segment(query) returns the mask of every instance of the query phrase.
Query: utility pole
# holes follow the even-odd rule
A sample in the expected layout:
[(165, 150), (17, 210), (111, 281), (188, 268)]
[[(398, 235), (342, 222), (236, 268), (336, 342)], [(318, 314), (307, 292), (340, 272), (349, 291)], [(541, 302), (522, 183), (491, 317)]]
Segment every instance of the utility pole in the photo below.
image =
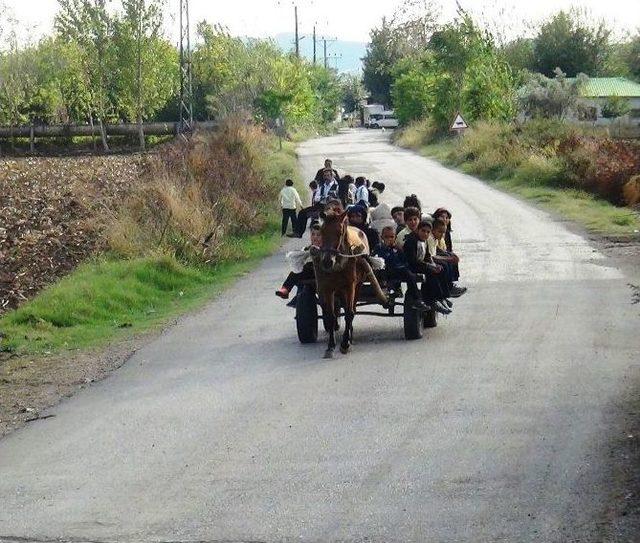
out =
[(324, 64), (324, 68), (327, 69), (327, 39), (325, 38), (323, 38), (323, 52)]
[(300, 58), (299, 43), (299, 39), (298, 18), (298, 10), (297, 5), (294, 6), (295, 26), (295, 50), (296, 58), (298, 59)]
[(179, 19), (180, 25), (180, 92), (179, 115), (179, 122), (178, 129), (179, 133), (191, 132), (193, 128), (193, 100), (192, 77), (192, 61), (190, 39), (189, 6), (189, 0), (180, 0), (180, 15)]
[(313, 64), (315, 67), (316, 63), (316, 26), (314, 23), (313, 30)]
[(324, 63), (324, 69), (328, 68), (328, 58), (329, 58), (327, 54), (327, 43), (332, 43), (338, 40), (336, 38), (332, 39), (328, 39), (323, 37), (322, 39), (323, 43)]

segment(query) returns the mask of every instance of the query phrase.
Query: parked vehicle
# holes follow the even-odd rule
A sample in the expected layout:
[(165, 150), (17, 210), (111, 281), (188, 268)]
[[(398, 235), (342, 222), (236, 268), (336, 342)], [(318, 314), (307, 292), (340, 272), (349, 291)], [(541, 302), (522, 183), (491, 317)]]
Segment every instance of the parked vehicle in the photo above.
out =
[(362, 107), (362, 125), (368, 129), (373, 116), (380, 115), (384, 112), (384, 106), (380, 104), (369, 104)]
[(377, 114), (373, 116), (370, 121), (369, 128), (395, 128), (399, 126), (399, 123), (393, 111), (386, 111), (381, 114)]

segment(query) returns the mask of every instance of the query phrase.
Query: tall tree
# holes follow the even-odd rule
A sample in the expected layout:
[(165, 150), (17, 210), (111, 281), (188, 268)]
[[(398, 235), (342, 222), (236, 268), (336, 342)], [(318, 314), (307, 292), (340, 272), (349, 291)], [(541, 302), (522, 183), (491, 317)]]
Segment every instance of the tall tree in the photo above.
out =
[[(151, 70), (151, 64), (159, 59), (154, 58), (153, 51), (156, 47), (161, 25), (165, 0), (122, 0), (123, 16), (116, 24), (116, 33), (121, 67), (120, 76), (120, 83), (130, 87), (130, 95), (135, 97), (133, 106), (138, 127), (139, 140), (141, 149), (145, 150), (145, 140), (143, 128), (143, 119), (150, 89), (157, 82), (151, 81), (147, 77)], [(134, 62), (122, 64), (123, 59), (129, 58)]]
[(107, 96), (110, 82), (110, 54), (113, 50), (111, 37), (114, 21), (106, 6), (111, 0), (58, 0), (60, 5), (56, 18), (55, 25), (61, 37), (76, 42), (80, 47), (83, 53), (83, 62), (90, 85), (91, 95), (90, 121), (93, 125), (95, 116), (98, 121), (104, 151), (109, 151), (104, 123), (107, 112), (108, 101)]
[(539, 32), (534, 40), (534, 69), (548, 77), (553, 77), (556, 68), (560, 68), (569, 77), (574, 77), (579, 73), (585, 73), (590, 76), (600, 75), (605, 71), (606, 61), (610, 51), (610, 39), (611, 31), (603, 21), (592, 23), (585, 12), (575, 9), (568, 11), (560, 11), (542, 25)]

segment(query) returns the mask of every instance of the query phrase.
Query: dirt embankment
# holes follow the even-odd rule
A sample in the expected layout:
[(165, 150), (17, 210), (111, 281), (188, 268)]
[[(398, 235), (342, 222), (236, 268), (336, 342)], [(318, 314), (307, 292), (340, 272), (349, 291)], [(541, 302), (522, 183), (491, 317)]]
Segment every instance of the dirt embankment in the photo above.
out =
[(141, 155), (125, 156), (9, 159), (0, 161), (0, 314), (16, 307), (47, 285), (68, 273), (100, 248), (102, 228), (117, 203), (123, 200), (142, 175), (147, 159)]

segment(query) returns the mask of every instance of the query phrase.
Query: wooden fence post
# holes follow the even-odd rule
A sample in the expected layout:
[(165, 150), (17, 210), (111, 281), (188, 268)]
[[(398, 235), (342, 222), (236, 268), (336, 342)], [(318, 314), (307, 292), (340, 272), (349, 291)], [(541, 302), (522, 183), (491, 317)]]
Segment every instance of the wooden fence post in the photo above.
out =
[(31, 124), (30, 129), (30, 152), (33, 153), (35, 152), (35, 135), (34, 126), (35, 125)]

